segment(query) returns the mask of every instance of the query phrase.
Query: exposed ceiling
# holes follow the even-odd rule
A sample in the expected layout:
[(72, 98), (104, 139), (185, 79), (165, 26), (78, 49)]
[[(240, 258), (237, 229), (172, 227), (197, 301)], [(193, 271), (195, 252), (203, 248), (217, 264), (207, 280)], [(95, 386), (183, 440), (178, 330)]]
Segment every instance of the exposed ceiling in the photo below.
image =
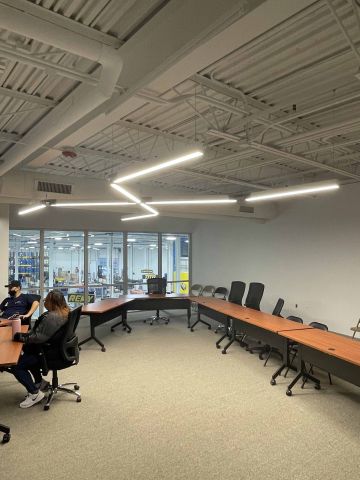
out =
[[(156, 0), (0, 0), (0, 176), (27, 175), (34, 179), (65, 175), (64, 183), (95, 180), (103, 182), (102, 198), (107, 198), (107, 184), (124, 170), (168, 158), (199, 145), (206, 152), (202, 159), (140, 179), (130, 185), (134, 191), (154, 196), (164, 194), (191, 197), (202, 195), (228, 195), (240, 198), (252, 191), (335, 178), (344, 183), (360, 181), (360, 0), (225, 0), (221, 1)], [(12, 193), (11, 198), (40, 198), (30, 192)], [(37, 23), (42, 26), (41, 33), (35, 32)], [(9, 195), (1, 191), (2, 201)]]

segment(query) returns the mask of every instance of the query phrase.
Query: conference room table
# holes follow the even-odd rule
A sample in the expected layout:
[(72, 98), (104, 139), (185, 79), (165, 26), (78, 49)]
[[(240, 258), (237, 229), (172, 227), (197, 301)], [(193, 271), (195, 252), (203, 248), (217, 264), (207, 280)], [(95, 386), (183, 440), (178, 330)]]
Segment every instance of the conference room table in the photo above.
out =
[(360, 386), (360, 342), (348, 337), (332, 332), (315, 329), (308, 330), (288, 331), (279, 333), (280, 336), (286, 336), (288, 341), (292, 341), (297, 343), (299, 370), (297, 375), (288, 386), (286, 392), (288, 396), (292, 396), (292, 389), (297, 382), (301, 379), (305, 380), (309, 379), (316, 382), (314, 383), (320, 388), (320, 382), (308, 373), (306, 369), (305, 363), (311, 364), (336, 376), (355, 385)]
[(88, 304), (82, 307), (82, 315), (86, 315), (90, 317), (90, 336), (80, 342), (79, 345), (80, 346), (92, 340), (99, 344), (102, 352), (106, 351), (104, 343), (99, 340), (95, 333), (95, 328), (100, 325), (116, 318), (121, 317), (121, 321), (111, 328), (121, 323), (130, 334), (131, 328), (127, 322), (127, 312), (134, 310), (146, 311), (157, 310), (186, 310), (188, 326), (190, 325), (191, 311), (191, 301), (190, 296), (172, 293), (167, 294), (134, 294), (122, 295), (117, 298), (108, 298)]
[[(14, 342), (12, 339), (12, 329), (10, 324), (6, 321), (2, 321), (0, 324), (0, 368), (8, 367), (17, 364), (22, 350), (23, 344), (19, 342)], [(0, 423), (0, 430), (3, 434), (3, 443), (9, 442), (10, 438), (10, 427)], [(22, 333), (26, 333), (28, 330), (28, 326), (24, 325), (21, 328)]]

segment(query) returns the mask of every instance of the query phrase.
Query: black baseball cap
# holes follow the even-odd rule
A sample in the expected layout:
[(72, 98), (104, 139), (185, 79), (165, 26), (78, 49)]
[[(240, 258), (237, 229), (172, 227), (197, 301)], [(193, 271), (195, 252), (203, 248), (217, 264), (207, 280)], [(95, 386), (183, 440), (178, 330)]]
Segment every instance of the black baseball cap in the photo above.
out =
[(21, 284), (20, 281), (16, 280), (11, 281), (8, 285), (5, 285), (6, 288), (10, 288), (17, 287), (21, 288)]

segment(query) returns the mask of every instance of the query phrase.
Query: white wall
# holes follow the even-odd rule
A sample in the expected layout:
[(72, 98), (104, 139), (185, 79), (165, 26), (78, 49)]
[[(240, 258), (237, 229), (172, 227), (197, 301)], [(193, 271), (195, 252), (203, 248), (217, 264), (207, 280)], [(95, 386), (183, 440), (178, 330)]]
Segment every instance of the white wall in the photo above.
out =
[(328, 324), (329, 329), (343, 333), (350, 334), (349, 328), (356, 323), (360, 313), (360, 191), (359, 185), (347, 185), (338, 192), (311, 198), (294, 200), (282, 205), (282, 212), (275, 220), (262, 224), (247, 220), (210, 222), (206, 221), (199, 222), (193, 233), (193, 283), (230, 286), (232, 280), (257, 281), (266, 284), (261, 309), (270, 312), (279, 296), (285, 299), (284, 315), (294, 314), (303, 317), (305, 322), (318, 321)]

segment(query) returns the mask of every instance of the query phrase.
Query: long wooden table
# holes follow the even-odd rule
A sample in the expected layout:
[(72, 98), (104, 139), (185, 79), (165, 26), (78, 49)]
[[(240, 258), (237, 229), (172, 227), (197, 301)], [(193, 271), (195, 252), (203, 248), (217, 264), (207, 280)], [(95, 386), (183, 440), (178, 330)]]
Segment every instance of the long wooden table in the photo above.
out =
[[(20, 355), (22, 350), (23, 344), (19, 342), (12, 341), (12, 330), (11, 326), (4, 326), (9, 322), (2, 322), (0, 325), (0, 368), (12, 366), (17, 364)], [(0, 430), (3, 434), (4, 432), (3, 439), (4, 444), (10, 440), (10, 427), (0, 424)], [(26, 333), (28, 330), (28, 326), (23, 325), (21, 328), (22, 333)]]
[(143, 311), (156, 310), (174, 310), (183, 309), (187, 310), (188, 327), (190, 323), (191, 311), (191, 302), (190, 297), (184, 295), (172, 294), (145, 294), (141, 295), (135, 294), (121, 296), (117, 298), (106, 299), (92, 303), (82, 307), (82, 315), (88, 315), (90, 318), (90, 336), (80, 342), (79, 345), (86, 343), (92, 339), (101, 346), (101, 351), (106, 351), (105, 345), (96, 337), (95, 328), (100, 325), (116, 318), (121, 317), (121, 322), (130, 334), (131, 328), (127, 322), (127, 312), (131, 310), (139, 310)]
[(299, 373), (288, 386), (286, 393), (288, 396), (292, 396), (292, 388), (301, 378), (315, 380), (317, 386), (320, 387), (320, 382), (312, 377), (307, 371), (305, 367), (305, 362), (309, 363), (337, 376), (355, 385), (360, 386), (360, 342), (348, 337), (331, 332), (315, 329), (307, 330), (287, 332), (280, 332), (279, 335), (286, 337), (288, 341), (295, 341), (298, 345), (298, 353)]

